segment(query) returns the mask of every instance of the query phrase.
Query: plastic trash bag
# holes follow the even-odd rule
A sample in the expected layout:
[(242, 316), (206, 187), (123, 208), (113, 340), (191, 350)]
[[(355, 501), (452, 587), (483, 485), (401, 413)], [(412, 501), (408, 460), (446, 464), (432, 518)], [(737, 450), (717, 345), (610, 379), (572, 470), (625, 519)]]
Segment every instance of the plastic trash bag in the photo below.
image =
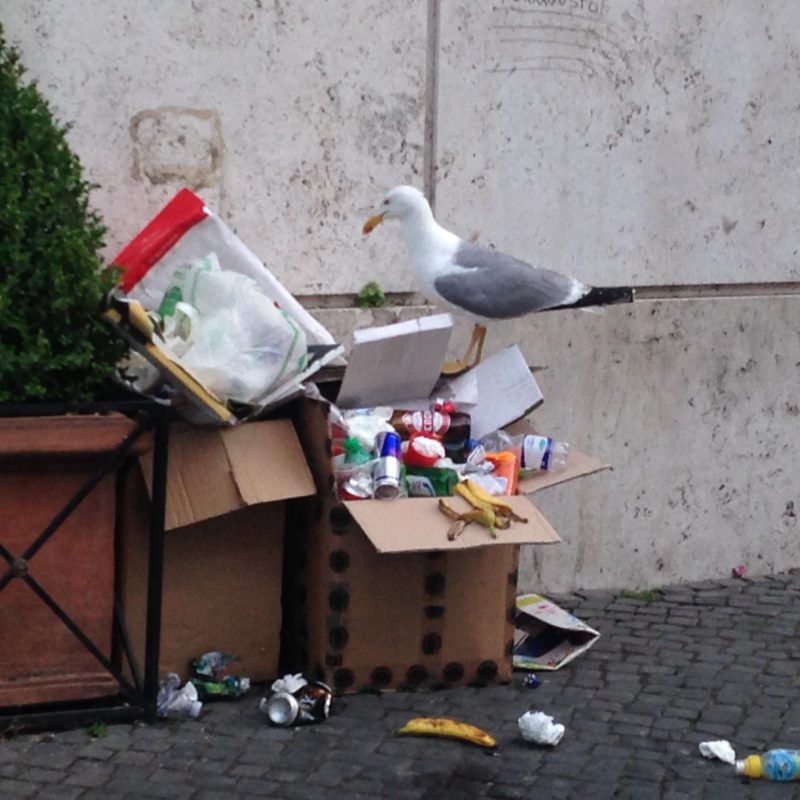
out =
[(240, 273), (222, 269), (214, 252), (174, 270), (158, 312), (163, 325), (163, 336), (168, 347), (186, 369), (223, 402), (231, 401), (251, 405), (301, 372), (307, 364), (307, 343), (305, 333), (290, 316), (282, 312), (252, 279)]

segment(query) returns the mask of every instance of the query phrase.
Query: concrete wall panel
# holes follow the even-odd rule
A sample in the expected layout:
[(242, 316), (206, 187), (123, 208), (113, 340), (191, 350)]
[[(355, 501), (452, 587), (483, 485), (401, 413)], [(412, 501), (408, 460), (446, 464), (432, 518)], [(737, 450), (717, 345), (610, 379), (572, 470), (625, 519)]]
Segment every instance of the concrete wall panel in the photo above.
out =
[(224, 4), (203, 0), (149, 0), (126, 6), (98, 1), (36, 0), (5, 5), (2, 21), (8, 38), (20, 45), (24, 62), (62, 119), (75, 124), (69, 138), (86, 166), (89, 179), (101, 185), (94, 198), (109, 227), (109, 255), (113, 255), (183, 184), (193, 187), (236, 228), (244, 240), (296, 294), (357, 292), (367, 280), (377, 278), (386, 290), (404, 291), (411, 286), (409, 273), (395, 269), (399, 248), (388, 242), (362, 241), (360, 230), (365, 215), (389, 187), (404, 180), (422, 184), (427, 5), (417, 2), (401, 9), (390, 2), (361, 0), (313, 5), (262, 0)]
[(437, 149), (437, 210), (441, 221), (465, 235), (478, 232), (483, 240), (522, 258), (598, 284), (629, 283), (652, 285), (798, 280), (799, 272), (795, 179), (800, 170), (799, 6), (790, 0), (763, 0), (648, 2), (641, 0), (499, 0), (493, 3), (442, 2)]

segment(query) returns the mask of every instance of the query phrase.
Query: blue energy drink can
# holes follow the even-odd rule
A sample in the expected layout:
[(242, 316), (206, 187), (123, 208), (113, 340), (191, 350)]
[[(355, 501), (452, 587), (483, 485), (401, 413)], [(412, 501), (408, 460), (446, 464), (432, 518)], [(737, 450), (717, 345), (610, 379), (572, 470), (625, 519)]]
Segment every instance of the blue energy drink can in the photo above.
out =
[(374, 468), (373, 475), (374, 495), (376, 499), (394, 499), (400, 494), (401, 472), (401, 446), (399, 434), (392, 432), (387, 432), (381, 442), (380, 454)]

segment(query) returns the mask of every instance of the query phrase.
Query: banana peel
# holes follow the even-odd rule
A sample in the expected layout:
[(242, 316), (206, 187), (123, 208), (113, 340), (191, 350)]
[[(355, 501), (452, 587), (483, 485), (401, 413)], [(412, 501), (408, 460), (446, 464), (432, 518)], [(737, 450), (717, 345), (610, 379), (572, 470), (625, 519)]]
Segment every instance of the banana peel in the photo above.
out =
[(492, 495), (474, 481), (468, 479), (456, 485), (456, 490), (474, 507), (490, 507), (498, 517), (521, 522), (527, 523), (527, 519), (520, 516), (515, 513), (509, 501), (504, 498)]
[(452, 541), (462, 533), (468, 523), (477, 522), (488, 528), (493, 538), (497, 538), (496, 527), (507, 528), (509, 524), (509, 520), (499, 520), (490, 507), (474, 508), (467, 512), (461, 513), (456, 511), (440, 498), (438, 503), (440, 511), (453, 521), (448, 531), (448, 540)]
[(496, 747), (496, 740), (486, 731), (468, 723), (446, 718), (440, 718), (418, 717), (407, 722), (404, 727), (397, 731), (398, 735), (432, 736), (462, 741), (486, 748), (492, 749)]

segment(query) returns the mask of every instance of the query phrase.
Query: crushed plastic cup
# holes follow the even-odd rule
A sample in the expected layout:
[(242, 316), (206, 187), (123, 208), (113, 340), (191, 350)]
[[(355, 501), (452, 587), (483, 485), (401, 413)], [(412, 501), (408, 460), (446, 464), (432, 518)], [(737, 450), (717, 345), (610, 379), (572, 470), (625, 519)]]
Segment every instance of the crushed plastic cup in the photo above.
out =
[(164, 718), (198, 718), (204, 704), (198, 700), (197, 688), (189, 682), (180, 688), (180, 677), (175, 673), (168, 673), (162, 682), (157, 696), (156, 711), (158, 716)]

